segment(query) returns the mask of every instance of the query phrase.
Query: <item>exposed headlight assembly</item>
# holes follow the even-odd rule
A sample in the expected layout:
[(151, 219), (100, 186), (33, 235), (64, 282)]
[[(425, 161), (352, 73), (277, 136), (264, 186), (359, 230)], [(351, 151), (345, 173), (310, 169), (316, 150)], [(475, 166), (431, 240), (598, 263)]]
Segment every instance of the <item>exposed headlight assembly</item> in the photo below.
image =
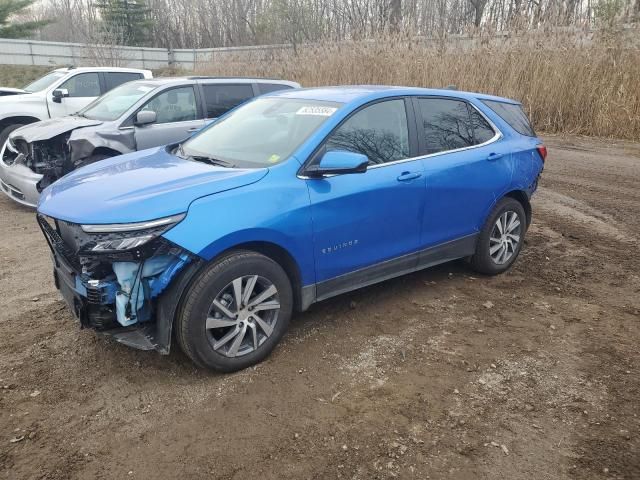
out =
[(160, 235), (184, 219), (187, 214), (181, 214), (148, 221), (134, 223), (81, 225), (82, 230), (86, 233), (96, 235), (95, 245), (90, 250), (98, 252), (120, 251), (133, 249), (141, 246)]

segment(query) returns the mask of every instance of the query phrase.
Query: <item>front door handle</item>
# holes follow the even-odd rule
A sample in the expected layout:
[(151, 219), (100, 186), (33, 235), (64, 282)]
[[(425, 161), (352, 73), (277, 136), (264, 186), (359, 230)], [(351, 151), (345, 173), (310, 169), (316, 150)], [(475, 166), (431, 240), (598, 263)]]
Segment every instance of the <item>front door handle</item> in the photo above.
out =
[(402, 174), (397, 177), (397, 180), (402, 182), (403, 181), (409, 181), (420, 177), (422, 173), (416, 172), (403, 172)]
[(492, 153), (488, 155), (487, 160), (490, 161), (494, 161), (499, 159), (503, 157), (505, 155), (501, 153)]
[(193, 127), (188, 129), (188, 132), (195, 132), (201, 129), (203, 127)]

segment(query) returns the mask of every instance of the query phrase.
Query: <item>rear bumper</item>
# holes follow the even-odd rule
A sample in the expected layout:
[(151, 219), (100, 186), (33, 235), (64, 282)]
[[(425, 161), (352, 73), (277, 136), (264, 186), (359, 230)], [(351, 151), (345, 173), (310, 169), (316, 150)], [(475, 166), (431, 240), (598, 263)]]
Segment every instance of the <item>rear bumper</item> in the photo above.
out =
[(0, 159), (0, 189), (11, 199), (21, 204), (31, 207), (36, 207), (39, 199), (40, 194), (37, 189), (37, 185), (43, 176), (35, 173), (30, 169), (24, 165), (7, 165)]

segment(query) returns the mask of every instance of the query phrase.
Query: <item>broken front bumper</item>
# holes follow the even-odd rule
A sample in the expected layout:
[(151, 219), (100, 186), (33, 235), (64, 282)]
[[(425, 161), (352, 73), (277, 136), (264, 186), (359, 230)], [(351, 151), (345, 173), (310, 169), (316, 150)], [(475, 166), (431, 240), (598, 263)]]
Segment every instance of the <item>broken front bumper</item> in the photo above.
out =
[[(169, 353), (173, 320), (182, 292), (200, 266), (200, 261), (183, 260), (172, 263), (171, 267), (152, 278), (139, 290), (145, 298), (145, 312), (149, 314), (147, 318), (130, 326), (123, 326), (118, 323), (116, 297), (122, 295), (122, 288), (114, 274), (100, 280), (90, 278), (84, 270), (76, 254), (65, 242), (58, 232), (42, 215), (37, 215), (38, 222), (52, 252), (54, 283), (82, 328), (86, 327), (94, 329), (98, 334), (111, 336), (117, 341), (131, 347), (144, 350), (155, 350), (163, 354)], [(139, 268), (144, 269), (144, 260)]]
[(0, 188), (8, 197), (17, 202), (30, 207), (36, 207), (40, 194), (37, 188), (37, 184), (44, 176), (34, 173), (31, 169), (21, 164), (8, 165), (0, 159)]

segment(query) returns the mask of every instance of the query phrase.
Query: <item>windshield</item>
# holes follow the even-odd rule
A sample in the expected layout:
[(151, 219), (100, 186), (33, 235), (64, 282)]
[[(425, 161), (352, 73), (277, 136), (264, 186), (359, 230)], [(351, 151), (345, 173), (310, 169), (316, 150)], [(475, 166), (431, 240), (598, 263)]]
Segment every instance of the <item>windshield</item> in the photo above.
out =
[(256, 168), (274, 165), (285, 160), (342, 105), (340, 103), (280, 97), (268, 97), (257, 99), (238, 108), (221, 120), (199, 134), (186, 141), (181, 147), (179, 153), (186, 157), (209, 159), (231, 166)]
[(24, 87), (23, 90), (33, 93), (34, 92), (38, 92), (47, 88), (53, 84), (57, 80), (61, 78), (66, 75), (66, 72), (57, 71), (53, 71)]
[(112, 121), (117, 119), (136, 103), (140, 99), (148, 93), (158, 87), (148, 83), (130, 82), (122, 85), (111, 90), (94, 101), (78, 113), (78, 115), (91, 119), (103, 121)]

